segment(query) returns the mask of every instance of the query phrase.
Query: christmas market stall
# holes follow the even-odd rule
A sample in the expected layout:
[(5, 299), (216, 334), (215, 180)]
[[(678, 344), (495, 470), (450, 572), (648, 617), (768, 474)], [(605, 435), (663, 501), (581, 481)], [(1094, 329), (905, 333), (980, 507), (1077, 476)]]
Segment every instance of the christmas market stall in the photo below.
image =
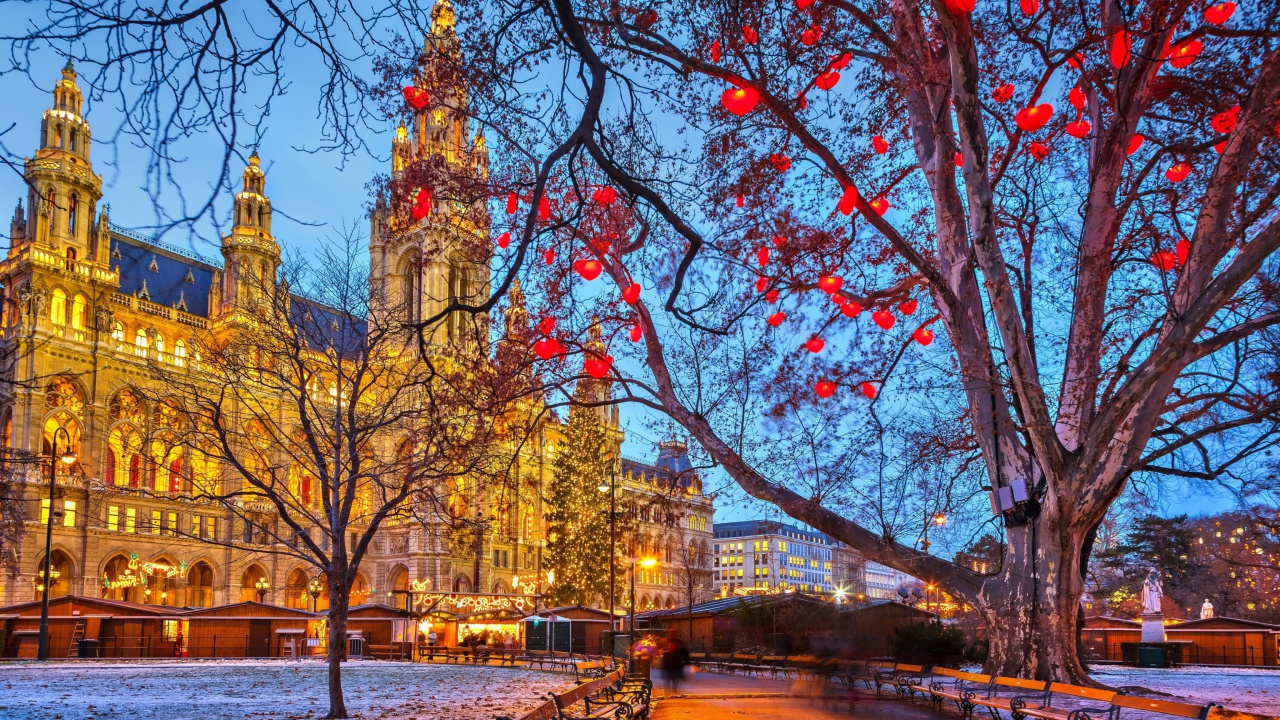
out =
[(577, 605), (542, 610), (522, 619), (526, 650), (551, 650), (586, 655), (602, 655), (602, 640), (604, 632), (610, 629), (609, 613), (605, 611)]
[[(1223, 616), (1185, 621), (1166, 619), (1164, 625), (1167, 644), (1180, 646), (1180, 656), (1173, 658), (1173, 662), (1203, 665), (1277, 666), (1280, 643), (1280, 625)], [(1136, 663), (1136, 649), (1142, 641), (1142, 627), (1139, 621), (1109, 616), (1091, 616), (1086, 618), (1082, 639), (1086, 658), (1096, 661)]]
[(535, 610), (539, 597), (529, 585), (515, 584), (523, 593), (494, 593), (434, 592), (427, 590), (424, 583), (415, 582), (408, 593), (415, 617), (419, 618), (417, 633), (418, 642), (434, 647), (452, 647), (466, 645), (483, 645), (493, 648), (518, 648), (521, 644), (521, 619)]
[(325, 614), (248, 601), (228, 605), (183, 611), (180, 616), (180, 653), (186, 657), (218, 658), (227, 657), (291, 657), (323, 653), (326, 635)]
[[(112, 600), (66, 595), (49, 600), (49, 653), (51, 658), (84, 657), (133, 658), (163, 656), (173, 657), (174, 643), (179, 628), (173, 608)], [(37, 657), (41, 604), (38, 600), (0, 608), (0, 627), (4, 629), (3, 651), (0, 655), (7, 659), (33, 659)]]
[(360, 638), (364, 655), (380, 659), (406, 660), (411, 658), (417, 624), (411, 611), (375, 603), (368, 603), (349, 608), (347, 622), (348, 636)]

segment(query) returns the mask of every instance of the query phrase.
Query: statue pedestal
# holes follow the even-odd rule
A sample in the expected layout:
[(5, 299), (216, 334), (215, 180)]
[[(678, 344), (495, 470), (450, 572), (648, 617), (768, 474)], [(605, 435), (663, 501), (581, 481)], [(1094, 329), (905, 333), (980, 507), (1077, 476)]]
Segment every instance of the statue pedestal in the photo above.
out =
[(1166, 641), (1165, 630), (1162, 613), (1156, 613), (1154, 614), (1142, 614), (1141, 617), (1142, 626), (1141, 631), (1141, 642), (1146, 643), (1162, 643)]

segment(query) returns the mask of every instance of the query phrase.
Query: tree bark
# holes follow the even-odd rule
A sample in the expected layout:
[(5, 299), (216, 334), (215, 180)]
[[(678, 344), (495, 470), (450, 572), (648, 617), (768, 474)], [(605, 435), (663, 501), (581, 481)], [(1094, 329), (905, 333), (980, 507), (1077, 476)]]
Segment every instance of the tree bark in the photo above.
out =
[(330, 707), (327, 718), (348, 718), (343, 692), (341, 676), (341, 667), (347, 651), (347, 620), (349, 601), (349, 595), (346, 582), (334, 578), (339, 573), (331, 573), (329, 592), (330, 596), (330, 606), (328, 616), (328, 684)]

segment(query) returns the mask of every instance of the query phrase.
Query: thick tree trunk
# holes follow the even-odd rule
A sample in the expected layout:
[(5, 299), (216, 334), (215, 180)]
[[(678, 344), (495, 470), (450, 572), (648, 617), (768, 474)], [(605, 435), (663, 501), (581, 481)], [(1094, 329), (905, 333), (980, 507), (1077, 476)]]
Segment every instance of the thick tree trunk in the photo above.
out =
[(330, 581), (330, 605), (328, 621), (328, 683), (330, 707), (327, 718), (348, 718), (343, 692), (341, 676), (341, 665), (346, 656), (347, 646), (347, 618), (349, 597), (345, 581)]
[(984, 582), (976, 604), (987, 625), (990, 643), (987, 671), (1003, 675), (1093, 685), (1080, 660), (1077, 633), (1083, 585), (1080, 572), (1080, 557), (1087, 530), (1074, 527), (1045, 508), (1040, 516), (1023, 525), (1008, 528), (1009, 550), (999, 575)]

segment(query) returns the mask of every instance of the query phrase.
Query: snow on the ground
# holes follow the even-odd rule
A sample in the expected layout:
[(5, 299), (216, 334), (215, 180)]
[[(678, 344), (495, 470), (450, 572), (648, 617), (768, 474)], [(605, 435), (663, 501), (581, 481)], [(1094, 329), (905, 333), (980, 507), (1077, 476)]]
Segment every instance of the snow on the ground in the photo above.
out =
[[(220, 720), (224, 718), (269, 718), (302, 720), (323, 717), (328, 710), (327, 665), (317, 661), (229, 661), (225, 662), (65, 663), (7, 663), (0, 666), (0, 718), (7, 720), (104, 720), (118, 718), (132, 720)], [(342, 677), (347, 707), (352, 716), (372, 720), (488, 720), (504, 715), (517, 716), (539, 704), (543, 693), (565, 689), (573, 684), (571, 677), (526, 669), (380, 662), (344, 663)]]
[(1152, 669), (1118, 666), (1093, 666), (1091, 675), (1095, 680), (1117, 688), (1132, 688), (1128, 694), (1145, 694), (1137, 688), (1143, 688), (1168, 695), (1174, 699), (1196, 704), (1218, 703), (1229, 709), (1269, 714), (1280, 715), (1280, 669), (1227, 668), (1203, 666), (1185, 666), (1167, 669)]

